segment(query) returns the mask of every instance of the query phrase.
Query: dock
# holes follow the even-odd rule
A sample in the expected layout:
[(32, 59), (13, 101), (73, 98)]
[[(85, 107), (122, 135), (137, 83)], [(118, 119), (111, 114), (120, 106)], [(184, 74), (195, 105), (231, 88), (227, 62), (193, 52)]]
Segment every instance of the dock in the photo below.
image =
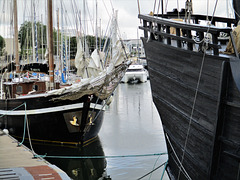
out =
[(18, 146), (18, 141), (9, 135), (4, 133), (0, 128), (0, 180), (4, 179), (5, 180), (26, 180), (43, 179), (41, 180), (48, 179), (70, 179), (66, 173), (56, 166), (50, 163), (44, 159), (40, 157), (34, 157), (34, 153), (24, 145)]

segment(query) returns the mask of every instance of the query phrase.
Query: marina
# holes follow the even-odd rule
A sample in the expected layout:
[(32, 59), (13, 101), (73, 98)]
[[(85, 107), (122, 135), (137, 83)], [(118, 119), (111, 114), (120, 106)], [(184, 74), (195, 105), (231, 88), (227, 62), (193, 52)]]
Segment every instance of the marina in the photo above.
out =
[[(193, 0), (163, 1), (154, 2), (138, 0), (134, 3), (114, 0), (105, 1), (93, 0), (72, 1), (62, 0), (1, 0), (0, 6), (0, 179), (23, 179), (120, 180), (130, 179), (143, 180), (240, 180), (240, 174), (240, 61), (240, 0), (215, 1), (203, 0), (201, 3)], [(135, 39), (126, 37), (131, 34)]]
[[(76, 38), (77, 50), (74, 61), (77, 72), (73, 74), (69, 72), (69, 67), (66, 59), (70, 60), (70, 57), (65, 52), (65, 48), (69, 48), (62, 40), (61, 65), (54, 62), (54, 55), (53, 28), (53, 9), (52, 0), (47, 1), (47, 31), (48, 39), (46, 53), (46, 62), (38, 62), (38, 52), (33, 51), (33, 58), (26, 64), (24, 64), (25, 59), (20, 62), (18, 46), (18, 7), (17, 0), (13, 0), (14, 20), (15, 59), (6, 66), (0, 69), (1, 73), (0, 124), (0, 128), (5, 127), (9, 129), (9, 133), (17, 139), (24, 138), (22, 131), (25, 131), (27, 125), (32, 130), (31, 139), (42, 142), (63, 143), (69, 144), (70, 143), (81, 144), (94, 138), (97, 136), (103, 121), (104, 108), (123, 76), (129, 64), (128, 58), (121, 40), (117, 34), (118, 25), (117, 20), (117, 11), (113, 12), (107, 36), (103, 44), (97, 44), (90, 55), (86, 37), (84, 30), (76, 32), (80, 34)], [(38, 47), (34, 45), (38, 41), (33, 37), (33, 50), (38, 51)], [(84, 0), (83, 8), (85, 9), (87, 4)], [(34, 2), (33, 6), (34, 10), (34, 18), (36, 8)], [(84, 29), (86, 28), (84, 20)], [(33, 32), (36, 33), (36, 28)]]
[[(85, 180), (89, 179), (110, 178), (113, 180), (132, 179), (137, 179), (147, 174), (148, 175), (142, 179), (160, 179), (163, 173), (163, 180), (167, 180), (169, 179), (166, 172), (164, 174), (164, 166), (160, 166), (167, 162), (167, 151), (160, 119), (154, 104), (152, 102), (150, 87), (150, 83), (148, 80), (146, 83), (134, 84), (121, 83), (116, 90), (114, 94), (112, 103), (106, 109), (102, 128), (97, 139), (95, 139), (82, 147), (80, 147), (73, 145), (58, 145), (33, 143), (33, 148), (39, 155), (43, 155), (45, 159), (58, 167), (68, 174), (68, 176), (74, 179), (81, 179)], [(157, 167), (157, 169), (152, 173), (148, 174), (150, 172)]]

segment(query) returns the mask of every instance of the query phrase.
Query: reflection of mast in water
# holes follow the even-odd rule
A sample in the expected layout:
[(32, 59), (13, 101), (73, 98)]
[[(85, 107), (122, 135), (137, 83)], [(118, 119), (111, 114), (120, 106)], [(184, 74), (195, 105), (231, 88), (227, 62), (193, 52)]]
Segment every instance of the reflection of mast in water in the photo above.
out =
[[(107, 163), (105, 158), (85, 158), (87, 159), (78, 158), (76, 157), (85, 156), (104, 156), (104, 152), (100, 141), (98, 137), (91, 142), (87, 144), (82, 147), (74, 146), (61, 145), (33, 144), (33, 148), (36, 153), (42, 155), (47, 154), (47, 156), (56, 156), (56, 158), (46, 158), (46, 160), (55, 165), (67, 173), (69, 177), (73, 179), (84, 180), (91, 179), (89, 180), (97, 179), (101, 178), (107, 180), (111, 180), (111, 178), (107, 176), (105, 171), (106, 165)], [(75, 158), (60, 158), (62, 156), (66, 156), (73, 157)]]

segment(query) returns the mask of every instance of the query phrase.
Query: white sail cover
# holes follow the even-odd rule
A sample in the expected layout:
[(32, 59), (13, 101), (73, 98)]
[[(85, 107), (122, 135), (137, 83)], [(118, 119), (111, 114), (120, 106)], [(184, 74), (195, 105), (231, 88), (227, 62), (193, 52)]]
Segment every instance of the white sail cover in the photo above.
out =
[(90, 59), (87, 57), (85, 57), (85, 55), (82, 43), (80, 38), (77, 38), (77, 52), (75, 58), (75, 66), (77, 69), (77, 75), (81, 76), (83, 78), (88, 78), (88, 72), (87, 68), (89, 64)]
[[(81, 40), (82, 39), (78, 38), (77, 43), (77, 51), (75, 59), (75, 66), (77, 69), (77, 75), (81, 76), (83, 78), (88, 78), (95, 77), (99, 75), (99, 73), (103, 71), (103, 63), (102, 59), (104, 59), (105, 54), (97, 49), (94, 50), (90, 57), (88, 57), (84, 51)], [(87, 49), (86, 51), (88, 51)]]
[(118, 30), (117, 15), (118, 11), (115, 11), (115, 13), (112, 19), (112, 50), (112, 55), (111, 60), (109, 65), (110, 69), (119, 65), (123, 62), (125, 61), (125, 53), (123, 48), (122, 47), (122, 43), (119, 39), (118, 41), (117, 34)]
[(81, 81), (70, 86), (63, 88), (50, 91), (49, 90), (48, 94), (62, 95), (51, 100), (58, 100), (63, 99), (74, 100), (83, 96), (87, 94), (94, 94), (103, 100), (109, 97), (117, 86), (120, 81), (124, 75), (127, 68), (130, 63), (126, 61), (125, 53), (122, 47), (121, 41), (117, 40), (117, 14), (116, 12), (112, 20), (112, 27), (111, 31), (113, 36), (111, 36), (112, 43), (111, 56), (107, 63), (104, 61), (107, 61), (105, 53), (101, 52), (97, 49), (93, 51), (90, 57), (85, 54), (82, 42), (80, 38), (77, 39), (77, 53), (75, 59), (75, 65), (77, 69), (77, 74), (82, 77)]

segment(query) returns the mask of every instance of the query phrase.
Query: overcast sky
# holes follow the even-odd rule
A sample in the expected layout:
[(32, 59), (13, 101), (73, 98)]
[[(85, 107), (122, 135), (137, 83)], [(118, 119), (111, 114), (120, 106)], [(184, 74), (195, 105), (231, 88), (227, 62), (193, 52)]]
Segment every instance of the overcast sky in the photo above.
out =
[[(118, 11), (118, 17), (119, 27), (121, 35), (124, 39), (135, 39), (138, 37), (142, 36), (143, 32), (137, 28), (140, 24), (138, 17), (138, 5), (137, 0), (98, 0), (98, 25), (101, 18), (101, 25), (102, 31), (104, 31), (109, 20), (109, 15), (112, 14), (112, 8)], [(76, 28), (76, 21), (73, 9), (77, 9), (83, 13), (83, 2), (79, 0), (53, 0), (53, 4), (54, 20), (56, 27), (56, 10), (59, 8), (61, 11), (61, 1), (67, 18), (64, 19), (64, 25), (69, 27)], [(6, 28), (5, 24), (9, 25), (11, 17), (10, 5), (12, 0), (0, 0), (0, 35), (4, 36), (4, 37), (12, 35), (10, 27)], [(217, 0), (193, 0), (193, 9), (194, 13), (201, 14), (207, 14), (212, 15), (214, 5)], [(18, 0), (18, 26), (20, 26), (24, 20), (31, 20), (31, 0)], [(232, 14), (232, 9), (231, 5), (232, 0), (218, 0), (216, 15), (221, 16), (227, 16), (227, 14)], [(43, 22), (45, 25), (46, 13), (46, 0), (35, 0), (36, 8), (36, 20), (41, 22), (41, 17), (43, 17)], [(164, 10), (170, 11), (174, 8), (184, 8), (186, 0), (164, 0)], [(140, 13), (147, 14), (153, 10), (155, 0), (139, 0), (140, 8)], [(96, 0), (87, 0), (88, 7), (88, 11), (91, 12), (91, 18), (95, 20), (95, 14)], [(158, 7), (159, 0), (156, 0), (157, 5)], [(76, 2), (76, 6), (74, 3), (72, 6), (72, 2)], [(91, 26), (88, 27), (90, 33)], [(91, 20), (88, 16), (88, 22)], [(61, 25), (61, 18), (60, 23)]]

